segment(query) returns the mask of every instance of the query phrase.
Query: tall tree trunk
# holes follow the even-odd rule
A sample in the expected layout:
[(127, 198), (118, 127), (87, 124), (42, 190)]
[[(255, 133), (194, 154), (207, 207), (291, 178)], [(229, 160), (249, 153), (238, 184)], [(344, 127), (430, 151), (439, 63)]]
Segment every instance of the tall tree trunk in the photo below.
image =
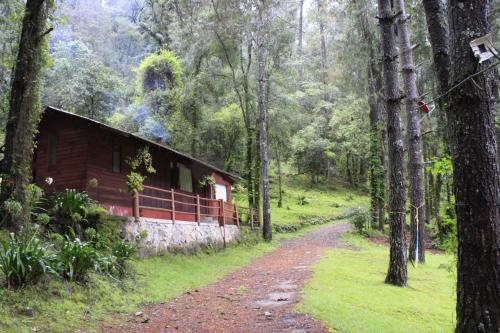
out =
[[(447, 110), (449, 135), (454, 171), (454, 190), (455, 194), (458, 232), (457, 322), (456, 332), (487, 332), (496, 333), (500, 331), (500, 219), (499, 215), (500, 191), (497, 145), (494, 126), (495, 95), (498, 89), (497, 75), (495, 70), (489, 70), (451, 91)], [(492, 60), (479, 64), (470, 47), (470, 41), (491, 32), (490, 18), (492, 2), (488, 0), (472, 0), (465, 3), (457, 0), (451, 0), (449, 9), (451, 64), (450, 85), (461, 81), (469, 75), (491, 65)]]
[(395, 16), (391, 8), (391, 0), (378, 0), (381, 41), (381, 56), (383, 64), (384, 80), (384, 93), (387, 105), (387, 127), (388, 139), (390, 192), (389, 197), (390, 237), (390, 259), (388, 271), (385, 282), (391, 284), (405, 287), (407, 283), (407, 271), (406, 242), (404, 233), (406, 210), (405, 206), (406, 200), (402, 130), (400, 108), (399, 104), (401, 99), (398, 80), (396, 43), (394, 29)]
[(278, 197), (278, 205), (277, 203), (278, 208), (282, 208), (282, 178), (281, 159), (281, 155), (279, 147), (277, 147), (276, 150), (277, 171), (278, 173), (278, 192), (279, 190)]
[[(437, 80), (438, 94), (440, 95), (447, 91), (449, 87), (450, 66), (451, 66), (449, 50), (449, 29), (447, 11), (447, 0), (423, 0), (423, 4), (424, 8), (429, 36), (433, 57), (435, 71)], [(446, 155), (451, 153), (449, 151), (446, 115), (448, 104), (448, 95), (445, 95), (437, 101), (440, 111), (437, 116), (437, 129), (439, 137), (443, 140)]]
[(259, 120), (260, 124), (260, 140), (261, 172), (263, 196), (263, 236), (266, 241), (272, 241), (271, 213), (270, 206), (270, 194), (268, 168), (268, 153), (267, 120), (267, 115), (265, 93), (266, 89), (265, 88), (265, 63), (264, 24), (264, 20), (263, 18), (266, 4), (264, 0), (260, 1), (258, 16), (258, 103), (260, 116)]
[[(430, 172), (425, 170), (425, 166), (424, 169), (424, 179), (425, 201), (425, 223), (430, 225), (431, 221), (431, 215), (432, 203), (430, 185), (430, 181), (431, 177)], [(429, 153), (428, 144), (424, 144), (424, 161), (429, 161), (430, 157)]]
[[(256, 177), (254, 167), (255, 158), (254, 141), (254, 111), (251, 104), (251, 95), (249, 89), (249, 75), (252, 62), (253, 44), (253, 39), (249, 38), (246, 45), (246, 61), (244, 64), (243, 40), (240, 48), (239, 67), (241, 71), (242, 80), (241, 87), (238, 79), (237, 70), (238, 66), (234, 66), (230, 52), (218, 30), (215, 27), (214, 32), (220, 45), (228, 65), (231, 71), (231, 75), (234, 92), (236, 93), (243, 118), (247, 137), (246, 144), (246, 162), (248, 195), (247, 195), (249, 207), (257, 208), (255, 199), (254, 182)], [(218, 20), (222, 20), (221, 14), (220, 16), (214, 1), (212, 3), (214, 11)]]
[(27, 0), (20, 41), (18, 55), (13, 74), (10, 101), (9, 117), (6, 126), (5, 149), (4, 158), (2, 162), (2, 172), (9, 175), (14, 185), (11, 193), (3, 193), (4, 199), (10, 194), (11, 198), (21, 203), (22, 209), (19, 216), (10, 219), (10, 224), (14, 230), (19, 230), (23, 226), (28, 224), (30, 220), (30, 208), (27, 202), (27, 187), (32, 178), (32, 164), (34, 144), (34, 138), (41, 114), (40, 95), (40, 82), (43, 65), (43, 42), (49, 31), (45, 31), (48, 14), (50, 7), (44, 0)]
[[(423, 3), (426, 17), (427, 25), (432, 51), (438, 86), (438, 93), (442, 94), (448, 89), (449, 85), (450, 66), (451, 66), (449, 51), (449, 29), (447, 15), (446, 0), (423, 0)], [(443, 112), (446, 112), (447, 102), (447, 96), (438, 100), (440, 108)]]
[(433, 185), (433, 189), (434, 193), (433, 198), (434, 202), (432, 207), (433, 209), (433, 214), (436, 218), (439, 215), (441, 207), (441, 194), (443, 182), (443, 178), (441, 174), (437, 174)]
[(255, 137), (254, 141), (255, 143), (254, 150), (254, 154), (253, 161), (254, 159), (253, 168), (253, 173), (254, 171), (253, 178), (254, 182), (253, 189), (253, 200), (255, 204), (255, 207), (260, 207), (262, 180), (261, 171), (261, 160), (260, 137), (260, 129), (255, 131)]
[(253, 135), (252, 131), (247, 131), (246, 155), (246, 162), (245, 167), (247, 171), (247, 193), (248, 203), (250, 208), (256, 208), (255, 204), (254, 195), (254, 180), (253, 173), (254, 175), (253, 160), (253, 148), (254, 144), (253, 139)]
[[(324, 94), (323, 99), (327, 102), (331, 102), (331, 98), (330, 94), (328, 90), (328, 63), (327, 48), (325, 32), (325, 9), (323, 5), (323, 0), (316, 0), (317, 4), (319, 26), (320, 40), (321, 68), (321, 78), (323, 86)], [(326, 119), (326, 127), (328, 130), (329, 125), (332, 115), (332, 111), (330, 106), (321, 108)], [(327, 156), (325, 159), (325, 176), (327, 181), (330, 181), (331, 175), (330, 171), (331, 159)]]
[(303, 90), (304, 73), (303, 56), (303, 14), (304, 0), (299, 0), (299, 12), (298, 33), (298, 43), (297, 52), (299, 59), (300, 63), (299, 64), (299, 90)]
[[(438, 94), (440, 95), (447, 91), (449, 86), (449, 72), (451, 67), (449, 52), (449, 32), (446, 0), (423, 0), (423, 4), (426, 18), (428, 32), (432, 50), (434, 65), (437, 81)], [(441, 218), (439, 218), (439, 214), (441, 197), (442, 175), (438, 174), (435, 178), (431, 173), (428, 174), (429, 190), (430, 197), (428, 201), (431, 205), (426, 211), (430, 212), (433, 217), (437, 218), (436, 220), (441, 226)], [(446, 115), (448, 104), (448, 94), (437, 100), (440, 111), (437, 116), (437, 127), (438, 135), (444, 144), (445, 154), (449, 154), (447, 127)], [(432, 156), (437, 156), (438, 152), (434, 147), (431, 152)], [(441, 240), (443, 236), (440, 232)], [(442, 231), (441, 227), (437, 228)]]
[(351, 187), (355, 186), (354, 185), (354, 182), (352, 174), (350, 162), (351, 158), (351, 154), (349, 151), (346, 156), (346, 173), (348, 181)]
[(399, 46), (405, 93), (406, 95), (405, 101), (407, 116), (408, 165), (409, 183), (409, 189), (411, 220), (411, 234), (409, 252), (409, 260), (413, 261), (425, 263), (424, 212), (423, 161), (421, 128), (419, 115), (417, 112), (418, 92), (417, 94), (416, 76), (408, 24), (409, 17), (406, 12), (405, 6), (403, 0), (396, 0), (396, 11), (400, 13), (397, 23), (400, 48)]
[(385, 182), (383, 145), (380, 121), (382, 112), (384, 112), (383, 107), (383, 103), (380, 97), (382, 94), (383, 85), (382, 81), (380, 63), (376, 61), (375, 53), (376, 38), (369, 24), (368, 15), (367, 11), (363, 7), (367, 5), (363, 0), (358, 8), (360, 12), (359, 17), (362, 31), (364, 39), (368, 47), (370, 58), (367, 69), (368, 85), (368, 100), (370, 109), (369, 113), (370, 127), (370, 156), (369, 160), (370, 178), (371, 214), (372, 219), (371, 224), (377, 227), (380, 231), (384, 231), (384, 222)]
[[(317, 0), (318, 13), (319, 17), (320, 46), (321, 58), (322, 78), (322, 82), (326, 87), (327, 83), (327, 67), (328, 63), (327, 58), (327, 52), (325, 32), (324, 14), (323, 1), (325, 0)], [(325, 100), (329, 101), (329, 95), (325, 89)]]

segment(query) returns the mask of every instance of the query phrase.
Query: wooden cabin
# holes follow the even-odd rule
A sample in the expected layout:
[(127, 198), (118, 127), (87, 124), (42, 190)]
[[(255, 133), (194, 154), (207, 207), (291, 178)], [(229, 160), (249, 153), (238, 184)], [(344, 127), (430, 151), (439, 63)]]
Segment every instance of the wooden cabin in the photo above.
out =
[[(34, 162), (34, 178), (37, 184), (49, 192), (62, 191), (68, 188), (83, 190), (108, 210), (110, 214), (120, 216), (156, 218), (177, 221), (211, 222), (238, 223), (238, 208), (232, 203), (231, 188), (237, 177), (214, 166), (158, 143), (118, 129), (88, 118), (51, 107), (46, 107), (39, 127)], [(127, 190), (127, 175), (131, 171), (126, 159), (136, 156), (137, 151), (148, 146), (156, 173), (147, 175), (143, 191), (134, 196)], [(212, 176), (216, 184), (201, 185), (199, 180), (207, 176)]]

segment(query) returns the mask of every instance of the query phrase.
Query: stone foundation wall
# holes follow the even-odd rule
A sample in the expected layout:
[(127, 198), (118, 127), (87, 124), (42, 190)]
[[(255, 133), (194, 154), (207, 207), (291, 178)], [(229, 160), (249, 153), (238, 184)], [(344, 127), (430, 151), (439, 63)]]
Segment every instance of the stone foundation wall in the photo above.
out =
[(154, 254), (179, 251), (187, 251), (204, 247), (208, 245), (221, 246), (224, 244), (224, 239), (227, 244), (237, 241), (240, 236), (240, 231), (238, 227), (234, 225), (227, 225), (223, 228), (217, 223), (203, 223), (198, 224), (193, 222), (177, 221), (173, 224), (171, 220), (163, 220), (141, 217), (138, 223), (132, 220), (127, 222), (124, 226), (125, 237), (130, 241), (138, 241), (150, 251)]

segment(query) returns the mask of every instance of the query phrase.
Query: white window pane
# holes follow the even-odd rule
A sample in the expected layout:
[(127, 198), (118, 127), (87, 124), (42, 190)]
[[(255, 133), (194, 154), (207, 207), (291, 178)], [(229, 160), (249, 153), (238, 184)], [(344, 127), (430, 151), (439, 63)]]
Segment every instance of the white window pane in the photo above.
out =
[(225, 185), (217, 184), (215, 185), (216, 195), (216, 199), (221, 199), (227, 202), (227, 189)]

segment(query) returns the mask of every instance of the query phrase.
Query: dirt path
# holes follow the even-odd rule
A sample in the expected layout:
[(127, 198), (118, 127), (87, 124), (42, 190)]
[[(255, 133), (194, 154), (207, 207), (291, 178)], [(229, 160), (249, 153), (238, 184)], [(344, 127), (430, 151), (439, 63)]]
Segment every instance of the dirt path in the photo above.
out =
[(142, 315), (133, 315), (126, 317), (127, 321), (120, 326), (103, 328), (104, 332), (176, 333), (184, 332), (207, 333), (220, 333), (224, 332), (239, 333), (272, 333), (276, 332), (299, 333), (310, 333), (329, 332), (323, 324), (307, 316), (293, 311), (294, 307), (300, 300), (299, 291), (311, 275), (310, 267), (319, 257), (325, 248), (339, 245), (338, 236), (350, 228), (350, 224), (336, 224), (326, 226), (300, 237), (283, 242), (279, 248), (255, 260), (247, 266), (202, 289), (187, 292), (171, 300), (167, 303), (154, 305), (143, 309)]

